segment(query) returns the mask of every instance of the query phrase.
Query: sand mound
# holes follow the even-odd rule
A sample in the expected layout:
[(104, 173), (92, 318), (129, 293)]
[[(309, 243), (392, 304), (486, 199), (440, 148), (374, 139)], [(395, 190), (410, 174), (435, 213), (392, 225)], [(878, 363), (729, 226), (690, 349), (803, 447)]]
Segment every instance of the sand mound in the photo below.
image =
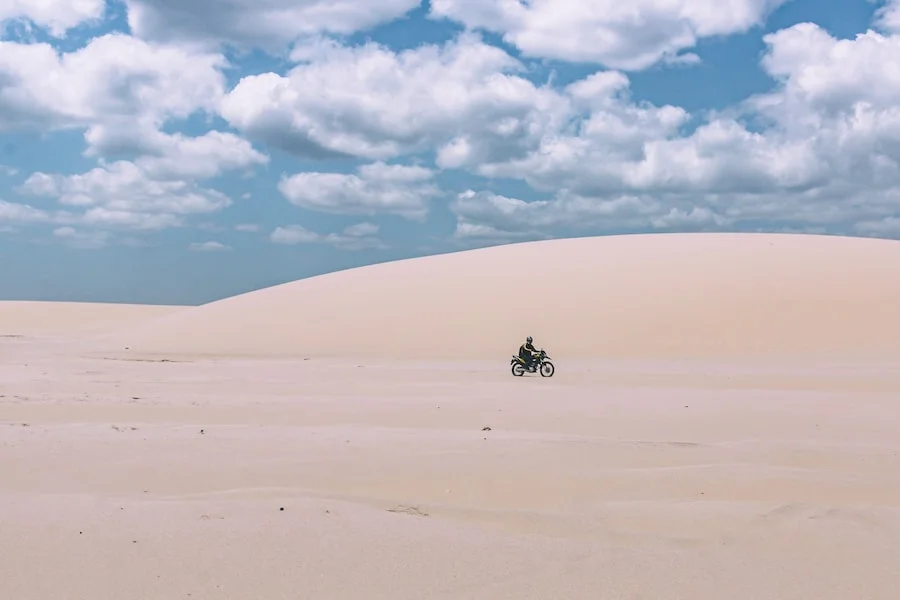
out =
[(585, 238), (516, 244), (382, 264), (319, 276), (246, 294), (180, 312), (107, 338), (107, 351), (130, 347), (134, 353), (181, 355), (282, 356), (375, 355), (390, 357), (474, 359), (507, 356), (529, 334), (556, 357), (695, 357), (847, 354), (872, 355), (900, 351), (900, 242), (828, 236), (752, 234), (663, 234)]
[(73, 335), (107, 332), (149, 321), (172, 314), (184, 308), (177, 306), (165, 306), (67, 302), (19, 301), (0, 301), (0, 336), (12, 337), (53, 336), (69, 337)]

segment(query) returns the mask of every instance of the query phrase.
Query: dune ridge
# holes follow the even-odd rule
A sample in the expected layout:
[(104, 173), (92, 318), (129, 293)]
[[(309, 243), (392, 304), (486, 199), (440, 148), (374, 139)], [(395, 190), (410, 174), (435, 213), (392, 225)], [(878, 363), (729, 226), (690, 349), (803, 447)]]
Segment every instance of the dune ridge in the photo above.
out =
[(508, 355), (527, 334), (558, 356), (570, 358), (671, 357), (879, 356), (900, 354), (900, 319), (895, 317), (900, 298), (900, 242), (879, 239), (789, 234), (710, 234), (692, 233), (611, 236), (519, 243), (380, 264), (317, 276), (232, 297), (118, 330), (104, 337), (98, 349), (160, 355), (275, 357), (326, 356), (368, 356), (429, 359), (481, 359)]

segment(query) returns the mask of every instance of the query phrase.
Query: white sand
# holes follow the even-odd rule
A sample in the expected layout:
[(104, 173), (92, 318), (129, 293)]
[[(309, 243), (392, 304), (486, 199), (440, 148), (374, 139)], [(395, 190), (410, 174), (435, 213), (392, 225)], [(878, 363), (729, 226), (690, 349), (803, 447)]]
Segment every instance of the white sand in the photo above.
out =
[(137, 352), (166, 355), (273, 356), (289, 357), (362, 355), (441, 359), (454, 358), (490, 359), (509, 352), (528, 333), (562, 357), (751, 357), (900, 354), (900, 241), (798, 235), (672, 234), (577, 239), (512, 245), (385, 264), (325, 275), (238, 296), (174, 315), (109, 337), (106, 351), (128, 346)]
[(157, 306), (78, 302), (40, 302), (0, 301), (0, 336), (8, 338), (55, 337), (65, 339), (73, 335), (108, 332), (127, 326), (132, 326), (161, 317), (173, 314), (185, 308), (178, 306)]
[[(884, 307), (898, 299), (898, 243), (808, 237), (673, 236), (616, 238), (495, 249), (358, 270), (166, 315), (145, 313), (151, 330), (135, 333), (141, 319), (77, 331), (71, 305), (61, 305), (53, 317), (42, 307), (40, 324), (19, 320), (19, 329), (49, 336), (0, 339), (0, 598), (21, 600), (218, 598), (453, 599), (510, 598), (744, 600), (894, 600), (900, 580), (900, 374), (895, 361), (899, 318)], [(459, 284), (476, 275), (502, 291), (504, 276), (488, 272), (517, 252), (553, 258), (558, 268), (544, 294), (570, 307), (529, 328), (530, 318), (500, 323), (502, 299), (485, 298), (481, 320), (443, 323), (455, 362), (444, 361), (446, 348), (428, 345), (427, 323), (400, 295), (390, 311), (373, 282), (425, 297), (419, 277)], [(262, 318), (288, 329), (304, 314), (305, 287), (317, 293), (321, 312), (348, 297), (374, 299), (373, 311), (407, 326), (356, 333), (364, 318), (350, 313), (331, 323), (334, 340), (313, 324), (300, 342), (261, 327)], [(512, 378), (505, 360), (527, 328), (557, 357), (557, 376)], [(693, 261), (679, 267), (685, 282), (642, 259), (659, 254)], [(562, 286), (589, 305), (605, 297), (607, 309), (573, 313)], [(604, 332), (602, 351), (584, 342), (572, 329), (579, 320), (588, 332)], [(381, 357), (364, 344), (380, 335), (391, 345)], [(448, 322), (471, 310), (448, 301), (443, 307)], [(674, 318), (665, 343), (649, 328)], [(595, 249), (579, 267), (575, 249)], [(242, 321), (245, 348), (230, 326)], [(776, 360), (761, 355), (767, 346), (781, 351)], [(766, 253), (768, 246), (785, 252), (777, 262)], [(362, 344), (373, 356), (352, 359)], [(604, 253), (627, 249), (616, 263)], [(524, 270), (507, 284), (524, 286)], [(685, 354), (667, 344), (683, 341)], [(417, 350), (416, 360), (395, 360)]]

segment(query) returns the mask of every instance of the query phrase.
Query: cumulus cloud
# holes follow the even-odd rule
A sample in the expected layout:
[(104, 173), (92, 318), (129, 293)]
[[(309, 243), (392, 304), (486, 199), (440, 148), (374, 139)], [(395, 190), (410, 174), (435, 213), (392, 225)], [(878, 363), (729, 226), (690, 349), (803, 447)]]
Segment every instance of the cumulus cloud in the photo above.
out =
[[(900, 74), (896, 71), (900, 65), (900, 37), (884, 35), (871, 30), (852, 39), (837, 39), (815, 24), (802, 23), (764, 36), (767, 51), (762, 60), (763, 68), (782, 84), (774, 93), (753, 97), (752, 108), (770, 113), (786, 126), (803, 127), (806, 133), (819, 124), (818, 117), (830, 118), (853, 110), (860, 102), (880, 111), (895, 106), (900, 85)], [(802, 117), (801, 109), (810, 114), (796, 122), (792, 117)]]
[(292, 245), (312, 243), (320, 240), (320, 235), (305, 228), (299, 225), (290, 225), (292, 226), (277, 227), (269, 236), (270, 241), (276, 244), (285, 245)]
[(229, 64), (221, 54), (180, 44), (152, 43), (126, 34), (111, 33), (93, 39), (75, 51), (62, 52), (45, 43), (0, 42), (0, 131), (82, 129), (86, 143), (85, 157), (98, 159), (98, 166), (83, 173), (70, 174), (35, 172), (18, 188), (22, 195), (54, 199), (58, 205), (34, 209), (24, 204), (6, 206), (0, 219), (9, 222), (44, 222), (62, 225), (57, 237), (73, 240), (81, 228), (150, 231), (186, 225), (190, 216), (218, 212), (233, 202), (226, 194), (201, 184), (230, 170), (248, 170), (267, 163), (269, 158), (236, 134), (212, 130), (197, 136), (165, 132), (164, 127), (202, 112), (214, 115), (227, 87), (223, 70)]
[(212, 44), (226, 43), (241, 46), (255, 46), (274, 51), (300, 38), (324, 33), (348, 35), (399, 18), (418, 6), (422, 0), (269, 0), (230, 0), (224, 3), (218, 0), (125, 0), (128, 10), (128, 20), (131, 30), (141, 38), (157, 40)]
[(50, 223), (65, 220), (65, 216), (61, 215), (55, 215), (45, 209), (37, 208), (27, 204), (16, 203), (0, 200), (0, 222), (29, 224), (32, 223)]
[(48, 44), (24, 44), (0, 41), (0, 131), (29, 127), (44, 130), (69, 127), (109, 127), (120, 130), (120, 136), (136, 129), (157, 128), (171, 118), (186, 118), (198, 110), (214, 111), (225, 90), (225, 78), (220, 69), (227, 63), (220, 54), (190, 52), (178, 46), (155, 46), (127, 35), (112, 33), (91, 40), (85, 47), (63, 54)]
[(269, 238), (272, 243), (283, 245), (292, 245), (324, 243), (342, 250), (354, 251), (370, 249), (383, 249), (388, 246), (377, 237), (379, 226), (366, 222), (347, 227), (340, 233), (319, 234), (299, 225), (293, 225), (277, 228), (270, 234)]
[(578, 235), (587, 232), (614, 233), (638, 229), (661, 230), (679, 229), (700, 231), (729, 225), (733, 220), (717, 214), (708, 208), (695, 206), (686, 198), (657, 199), (650, 196), (624, 195), (605, 198), (589, 198), (565, 192), (549, 200), (527, 201), (491, 193), (468, 190), (458, 195), (450, 207), (457, 217), (456, 238), (495, 241), (522, 239), (541, 239), (561, 234)]
[[(774, 78), (775, 89), (700, 122), (681, 107), (633, 101), (628, 77), (620, 71), (600, 70), (562, 88), (535, 84), (525, 77), (523, 64), (469, 32), (449, 42), (398, 52), (373, 44), (349, 48), (330, 41), (299, 48), (294, 57), (302, 62), (284, 76), (267, 74), (245, 78), (222, 101), (222, 116), (250, 137), (306, 155), (345, 155), (380, 160), (430, 149), (440, 170), (466, 169), (487, 178), (521, 180), (552, 199), (534, 203), (479, 192), (454, 204), (461, 232), (504, 232), (508, 235), (529, 235), (592, 223), (594, 228), (707, 228), (747, 226), (766, 219), (780, 219), (785, 227), (853, 227), (854, 219), (877, 224), (894, 210), (894, 191), (900, 183), (897, 159), (898, 110), (894, 101), (900, 94), (898, 39), (871, 31), (853, 40), (838, 40), (813, 24), (802, 24), (767, 35), (762, 67)], [(362, 170), (354, 174), (308, 172), (282, 179), (280, 191), (294, 203), (311, 209), (350, 214), (373, 214), (378, 211), (425, 216), (424, 198), (438, 196), (438, 189), (409, 190), (410, 181), (392, 180)], [(683, 6), (676, 2), (668, 5), (705, 36), (749, 27), (778, 3), (748, 2), (725, 17), (699, 5)], [(449, 2), (432, 4), (435, 11), (481, 11), (484, 24), (499, 5), (488, 3), (455, 8)], [(523, 10), (522, 31), (530, 27), (526, 19), (566, 5), (534, 3)], [(642, 4), (645, 17), (663, 5)], [(564, 19), (559, 26), (576, 27)]]
[[(283, 76), (273, 73), (244, 77), (221, 101), (221, 115), (233, 126), (251, 138), (299, 155), (315, 157), (350, 156), (382, 161), (403, 154), (429, 150), (445, 144), (464, 146), (466, 155), (495, 159), (529, 146), (555, 118), (564, 116), (565, 108), (552, 90), (537, 86), (517, 72), (525, 67), (501, 49), (487, 44), (476, 36), (466, 34), (444, 45), (425, 45), (398, 53), (373, 42), (349, 48), (329, 41), (296, 54), (300, 63)], [(453, 151), (446, 151), (445, 162), (457, 161)]]
[(63, 38), (69, 30), (84, 23), (95, 22), (102, 18), (106, 5), (106, 0), (3, 0), (0, 4), (0, 25), (12, 22), (21, 22), (26, 21), (44, 29), (52, 36), (56, 38)]
[(529, 202), (483, 193), (460, 197), (452, 207), (458, 217), (458, 236), (528, 233), (589, 226), (598, 231), (625, 228), (752, 227), (755, 222), (798, 229), (806, 227), (873, 233), (894, 231), (892, 219), (900, 207), (900, 111), (895, 103), (900, 94), (900, 39), (870, 31), (852, 40), (838, 40), (813, 24), (804, 23), (765, 36), (767, 48), (761, 64), (777, 83), (774, 91), (753, 97), (735, 110), (719, 113), (687, 135), (680, 132), (690, 116), (677, 107), (636, 104), (628, 100), (626, 78), (608, 71), (569, 85), (565, 92), (585, 113), (574, 131), (544, 138), (538, 148), (520, 159), (478, 165), (475, 170), (487, 176), (522, 179), (536, 189), (553, 194), (553, 200)]
[(294, 205), (311, 210), (349, 215), (373, 215), (377, 213), (392, 213), (414, 220), (421, 220), (427, 215), (431, 199), (441, 194), (439, 188), (432, 183), (433, 171), (419, 166), (390, 165), (380, 162), (361, 166), (355, 174), (305, 172), (281, 179), (278, 189)]
[[(225, 170), (264, 164), (268, 158), (253, 149), (247, 142), (231, 134), (211, 132), (198, 138), (188, 138), (177, 133), (159, 141), (160, 154), (141, 157), (135, 161), (118, 161), (95, 168), (85, 173), (72, 175), (34, 173), (21, 185), (20, 192), (32, 196), (53, 198), (66, 209), (65, 218), (57, 214), (51, 220), (77, 221), (85, 225), (138, 230), (155, 230), (183, 225), (187, 216), (213, 213), (230, 205), (232, 200), (221, 192), (201, 186), (195, 181), (214, 177)], [(31, 213), (20, 207), (14, 215), (11, 208), (7, 221), (22, 221)]]
[(22, 192), (31, 195), (57, 198), (60, 204), (71, 208), (65, 211), (67, 221), (74, 219), (73, 212), (78, 211), (82, 223), (95, 226), (144, 230), (156, 230), (183, 225), (185, 216), (217, 211), (229, 205), (230, 199), (220, 192), (200, 188), (183, 181), (152, 181), (132, 163), (120, 162), (105, 168), (97, 168), (83, 174), (69, 176), (35, 173), (22, 185)]
[(532, 0), (525, 2), (510, 0), (431, 0), (431, 15), (436, 18), (446, 18), (463, 23), (468, 27), (482, 29), (501, 34), (505, 42), (515, 46), (527, 56), (577, 62), (599, 63), (615, 69), (634, 70), (644, 69), (663, 60), (697, 61), (695, 55), (679, 58), (679, 52), (694, 46), (700, 38), (740, 33), (763, 23), (768, 14), (789, 0), (732, 0), (724, 6), (722, 0), (633, 0), (626, 2), (615, 0)]
[(207, 241), (205, 242), (196, 242), (189, 245), (190, 250), (200, 252), (223, 252), (231, 249), (230, 247), (217, 241)]
[(0, 200), (0, 230), (7, 231), (16, 230), (6, 223), (17, 225), (44, 225), (52, 227), (52, 234), (54, 238), (74, 248), (85, 249), (96, 249), (104, 247), (114, 241), (121, 244), (132, 245), (138, 244), (140, 240), (124, 235), (114, 236), (110, 230), (92, 229), (82, 214), (62, 209), (52, 209), (38, 208), (27, 204), (15, 203)]
[[(0, 131), (83, 129), (87, 158), (97, 159), (97, 167), (78, 174), (33, 173), (21, 188), (32, 204), (0, 203), (0, 222), (47, 224), (66, 240), (108, 229), (152, 230), (185, 225), (196, 215), (212, 216), (233, 201), (207, 182), (230, 170), (249, 172), (269, 159), (241, 136), (301, 158), (328, 159), (340, 166), (287, 173), (268, 188), (302, 209), (367, 218), (387, 213), (422, 222), (444, 195), (451, 197), (459, 239), (519, 239), (607, 231), (770, 227), (777, 230), (853, 231), (869, 235), (900, 235), (900, 107), (900, 11), (893, 0), (876, 12), (875, 28), (852, 39), (837, 39), (814, 24), (802, 23), (765, 35), (761, 66), (772, 79), (772, 89), (724, 110), (692, 115), (682, 107), (634, 100), (627, 72), (660, 63), (690, 65), (699, 59), (688, 51), (702, 38), (748, 30), (786, 0), (732, 0), (726, 12), (716, 0), (640, 0), (629, 4), (607, 0), (431, 1), (431, 16), (463, 23), (468, 29), (447, 42), (397, 50), (372, 42), (349, 45), (332, 39), (401, 16), (419, 4), (413, 1), (235, 0), (210, 11), (207, 0), (187, 4), (170, 0), (126, 0), (135, 36), (109, 33), (72, 52), (60, 52), (49, 45), (0, 42)], [(222, 43), (291, 50), (288, 70), (244, 76), (228, 91), (224, 74), (230, 66), (217, 47)], [(381, 247), (374, 225), (362, 224), (338, 233), (320, 234), (295, 225), (274, 230), (268, 239), (280, 244), (327, 244), (344, 248)], [(530, 57), (587, 62), (605, 66), (569, 84), (537, 83)], [(92, 17), (90, 0), (79, 0), (55, 16), (20, 2), (3, 14), (62, 29)], [(200, 112), (219, 115), (238, 133), (171, 134), (175, 123)], [(477, 30), (497, 32), (526, 58), (517, 58), (481, 38)], [(257, 187), (253, 202), (267, 202), (265, 187)], [(349, 174), (343, 165), (364, 163)]]
[(900, 1), (896, 0), (882, 0), (883, 4), (876, 10), (874, 24), (879, 29), (892, 33), (896, 33), (900, 32)]
[(249, 142), (233, 134), (216, 131), (211, 131), (201, 136), (188, 138), (182, 134), (160, 135), (156, 137), (148, 155), (142, 156), (133, 162), (149, 176), (156, 179), (211, 179), (226, 171), (249, 168), (267, 164), (269, 160), (267, 156), (255, 150)]

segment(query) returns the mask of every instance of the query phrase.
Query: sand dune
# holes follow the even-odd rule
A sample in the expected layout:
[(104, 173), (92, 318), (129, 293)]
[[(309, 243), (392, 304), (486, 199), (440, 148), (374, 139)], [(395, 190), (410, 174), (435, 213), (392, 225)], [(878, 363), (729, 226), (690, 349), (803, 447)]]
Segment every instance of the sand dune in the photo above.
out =
[[(354, 600), (604, 599), (713, 600), (895, 600), (900, 582), (900, 372), (896, 369), (900, 339), (900, 243), (884, 241), (804, 236), (736, 235), (670, 235), (571, 240), (509, 246), (363, 268), (301, 281), (193, 308), (0, 303), (0, 326), (20, 338), (0, 338), (0, 600), (113, 600), (299, 598)], [(511, 376), (503, 359), (528, 332), (553, 351), (559, 369), (553, 378)]]
[(9, 301), (0, 301), (0, 335), (9, 337), (56, 336), (107, 332), (153, 320), (162, 316), (174, 314), (184, 307), (177, 306), (137, 305), (79, 302)]
[(267, 356), (335, 356), (360, 355), (432, 359), (478, 359), (507, 355), (528, 334), (559, 357), (770, 357), (778, 355), (874, 355), (900, 352), (900, 242), (826, 236), (751, 234), (668, 234), (603, 237), (524, 243), (383, 264), (319, 276), (238, 296), (172, 315), (108, 337), (106, 350), (129, 347), (136, 353), (171, 355)]

